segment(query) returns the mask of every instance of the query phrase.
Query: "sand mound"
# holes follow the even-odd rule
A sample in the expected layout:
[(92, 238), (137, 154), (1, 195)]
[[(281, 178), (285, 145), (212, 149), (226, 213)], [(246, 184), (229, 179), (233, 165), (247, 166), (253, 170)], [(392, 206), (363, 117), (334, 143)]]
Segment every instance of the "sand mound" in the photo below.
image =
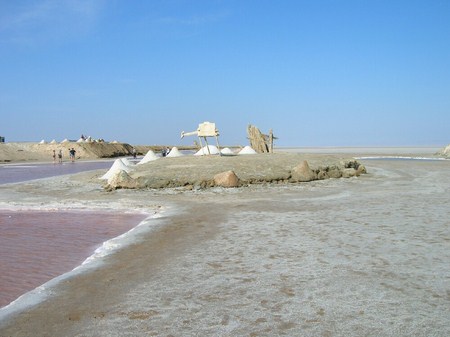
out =
[[(193, 155), (199, 156), (213, 154), (213, 155), (218, 154), (219, 154), (219, 151), (217, 147), (213, 145), (207, 145), (209, 146), (205, 146), (202, 148), (197, 152)], [(208, 151), (209, 148), (209, 153)]]
[(257, 153), (254, 149), (249, 146), (245, 146), (238, 154), (241, 155), (251, 154), (255, 154)]
[(160, 158), (151, 150), (149, 150), (143, 158), (136, 164), (144, 164), (146, 163)]
[(173, 147), (170, 151), (168, 155), (166, 156), (169, 157), (179, 157), (184, 155), (179, 151), (177, 147)]
[(109, 179), (114, 176), (121, 171), (124, 171), (128, 173), (131, 171), (131, 168), (126, 165), (122, 160), (123, 159), (116, 159), (111, 167), (100, 179)]

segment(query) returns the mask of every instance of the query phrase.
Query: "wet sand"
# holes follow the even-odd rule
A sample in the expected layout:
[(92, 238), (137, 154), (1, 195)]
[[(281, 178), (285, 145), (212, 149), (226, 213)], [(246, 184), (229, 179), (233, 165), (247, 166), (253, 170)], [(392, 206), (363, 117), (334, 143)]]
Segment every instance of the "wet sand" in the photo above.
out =
[[(61, 280), (45, 300), (20, 312), (0, 312), (0, 335), (11, 336), (353, 336), (445, 336), (450, 334), (450, 266), (448, 206), (450, 202), (450, 162), (365, 161), (370, 174), (350, 179), (332, 179), (307, 183), (258, 185), (235, 189), (216, 188), (198, 191), (172, 190), (120, 190), (107, 193), (87, 179), (64, 177), (0, 187), (0, 206), (36, 205), (43, 197), (49, 204), (105, 207), (126, 209), (167, 210), (163, 217), (147, 221), (148, 231), (142, 231), (131, 245), (105, 258), (102, 264)], [(13, 202), (5, 199), (6, 190), (12, 197)], [(89, 200), (80, 200), (76, 195), (86, 195)]]

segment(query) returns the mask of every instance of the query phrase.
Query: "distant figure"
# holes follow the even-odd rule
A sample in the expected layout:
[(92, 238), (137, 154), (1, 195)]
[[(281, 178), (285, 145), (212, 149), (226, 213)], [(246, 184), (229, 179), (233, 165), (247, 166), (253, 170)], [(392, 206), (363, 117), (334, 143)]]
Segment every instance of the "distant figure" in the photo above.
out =
[(53, 163), (56, 163), (56, 152), (57, 151), (53, 150), (53, 157), (52, 155), (53, 159)]
[(60, 149), (58, 153), (58, 157), (59, 163), (62, 163), (62, 150)]
[(132, 152), (133, 158), (136, 159), (137, 153), (136, 154), (136, 150), (133, 146)]
[(170, 150), (169, 148), (165, 147), (162, 149), (162, 156), (165, 157), (169, 154)]
[(76, 151), (73, 147), (69, 152), (71, 161), (73, 162), (75, 161), (75, 157)]

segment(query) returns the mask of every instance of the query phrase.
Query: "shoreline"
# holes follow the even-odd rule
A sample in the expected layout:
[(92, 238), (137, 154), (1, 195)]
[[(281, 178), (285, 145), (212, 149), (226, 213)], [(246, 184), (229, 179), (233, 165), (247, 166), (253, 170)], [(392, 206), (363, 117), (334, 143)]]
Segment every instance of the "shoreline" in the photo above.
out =
[[(155, 218), (161, 217), (162, 211), (152, 213), (139, 211), (139, 212), (130, 210), (126, 212), (131, 217), (139, 217), (144, 219), (137, 222), (131, 219), (127, 221), (129, 229), (105, 240), (97, 243), (93, 249), (81, 262), (70, 269), (59, 274), (30, 290), (27, 290), (9, 303), (0, 307), (0, 316), (12, 310), (17, 311), (19, 307), (23, 309), (28, 306), (37, 304), (45, 294), (41, 294), (44, 290), (59, 282), (59, 280), (69, 277), (74, 273), (81, 272), (86, 268), (94, 268), (101, 263), (102, 258), (117, 251), (124, 248), (132, 242), (132, 238), (136, 236), (135, 232), (139, 226), (143, 225)], [(61, 212), (67, 215), (69, 214), (77, 217), (81, 216), (100, 217), (108, 215), (113, 217), (117, 215), (123, 215), (124, 213), (117, 210), (108, 210), (91, 208), (89, 209), (60, 209), (48, 208), (44, 209), (40, 207), (37, 209), (32, 208), (24, 209), (16, 209), (12, 208), (1, 208), (0, 211), (8, 213), (20, 213), (26, 216), (29, 212), (34, 213), (36, 212), (42, 215), (46, 214), (56, 216)], [(84, 255), (74, 251), (74, 255)], [(44, 274), (48, 274), (48, 271), (44, 270)], [(60, 228), (64, 230), (64, 225)]]

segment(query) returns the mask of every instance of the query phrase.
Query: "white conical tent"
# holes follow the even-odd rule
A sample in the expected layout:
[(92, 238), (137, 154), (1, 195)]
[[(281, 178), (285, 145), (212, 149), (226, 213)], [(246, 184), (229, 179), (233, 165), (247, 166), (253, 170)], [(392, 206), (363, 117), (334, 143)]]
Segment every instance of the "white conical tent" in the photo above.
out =
[(150, 149), (147, 153), (137, 164), (144, 164), (146, 163), (160, 158), (151, 150)]
[(45, 140), (43, 139), (38, 143), (41, 144), (46, 144)]

